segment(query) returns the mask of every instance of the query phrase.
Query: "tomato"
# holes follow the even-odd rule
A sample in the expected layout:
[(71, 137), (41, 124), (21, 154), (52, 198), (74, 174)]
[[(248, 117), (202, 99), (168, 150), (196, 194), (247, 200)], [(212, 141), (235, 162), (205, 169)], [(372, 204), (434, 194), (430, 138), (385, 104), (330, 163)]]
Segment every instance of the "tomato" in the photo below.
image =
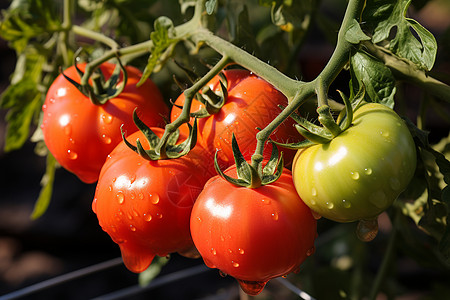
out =
[(310, 208), (323, 217), (340, 222), (350, 222), (358, 220), (375, 218), (382, 212), (387, 209), (405, 188), (410, 181), (414, 173), (416, 165), (416, 151), (413, 139), (404, 121), (391, 109), (381, 104), (372, 103), (363, 105), (354, 114), (353, 122), (351, 127), (326, 144), (315, 145), (297, 152), (293, 165), (293, 175), (295, 186), (300, 196)]
[[(128, 148), (122, 141), (109, 155), (101, 171), (92, 206), (93, 210), (96, 214), (102, 229), (109, 234), (113, 241), (119, 245), (125, 265), (130, 270), (134, 272), (142, 272), (149, 266), (155, 255), (164, 256), (173, 252), (180, 252), (181, 254), (192, 253), (193, 243), (190, 235), (189, 220), (193, 204), (205, 183), (213, 175), (207, 172), (204, 158), (199, 155), (198, 146), (191, 150), (189, 154), (178, 159), (151, 161), (146, 160)], [(148, 142), (142, 133), (138, 131), (127, 138), (131, 143), (139, 138), (144, 148), (148, 150)], [(151, 128), (158, 136), (162, 136), (164, 130), (159, 128)]]
[[(194, 205), (191, 217), (191, 232), (194, 243), (208, 267), (217, 268), (223, 272), (236, 278), (245, 292), (252, 295), (258, 294), (270, 279), (298, 271), (301, 263), (314, 252), (314, 240), (317, 235), (316, 222), (310, 210), (303, 202), (296, 192), (294, 188), (290, 171), (284, 168), (283, 174), (276, 182), (253, 189), (234, 186), (218, 175), (209, 180)], [(231, 176), (235, 176), (235, 165), (224, 172)]]
[[(220, 149), (218, 156), (219, 166), (224, 169), (234, 164), (234, 159), (231, 144), (233, 131), (245, 158), (249, 160), (256, 147), (256, 136), (258, 128), (263, 128), (271, 122), (281, 111), (278, 105), (286, 106), (288, 102), (286, 97), (269, 83), (246, 70), (238, 69), (231, 69), (223, 71), (228, 83), (228, 96), (225, 103), (219, 112), (205, 118), (198, 119), (198, 134), (197, 143), (202, 145), (208, 151), (209, 155), (215, 155), (216, 149)], [(271, 136), (273, 140), (280, 142), (289, 142), (298, 141), (301, 137), (293, 126), (294, 122), (289, 118), (279, 126)], [(297, 151), (283, 148), (285, 164), (289, 165)], [(210, 89), (216, 92), (220, 91), (219, 76), (215, 76), (208, 85)], [(180, 115), (181, 111), (179, 107), (173, 106), (171, 113), (172, 122)], [(191, 108), (191, 112), (198, 111), (204, 104), (194, 99)], [(266, 144), (264, 152), (264, 158), (269, 158), (271, 153), (272, 145)], [(179, 106), (183, 106), (185, 99), (184, 94), (181, 94), (174, 103)], [(188, 129), (187, 125), (182, 125), (179, 130), (186, 133)]]
[[(154, 83), (148, 80), (141, 87), (136, 87), (136, 83), (140, 80), (141, 74), (138, 69), (130, 66), (126, 67), (128, 75), (128, 81), (123, 91), (118, 97), (111, 99), (102, 105), (94, 105), (89, 98), (83, 94), (61, 74), (54, 81), (48, 91), (45, 102), (42, 107), (43, 113), (43, 121), (41, 126), (46, 144), (49, 150), (63, 167), (77, 175), (83, 182), (90, 183), (97, 181), (100, 170), (107, 156), (121, 140), (120, 126), (123, 125), (124, 130), (135, 132), (135, 126), (132, 119), (133, 110), (137, 108), (138, 115), (149, 126), (164, 126), (164, 121), (161, 115), (168, 115), (169, 111), (167, 106), (164, 102), (160, 92)], [(100, 67), (107, 80), (114, 70), (115, 64), (105, 63)], [(74, 65), (63, 71), (65, 75), (78, 82), (80, 81)], [(79, 68), (84, 71), (85, 64), (78, 64)]]

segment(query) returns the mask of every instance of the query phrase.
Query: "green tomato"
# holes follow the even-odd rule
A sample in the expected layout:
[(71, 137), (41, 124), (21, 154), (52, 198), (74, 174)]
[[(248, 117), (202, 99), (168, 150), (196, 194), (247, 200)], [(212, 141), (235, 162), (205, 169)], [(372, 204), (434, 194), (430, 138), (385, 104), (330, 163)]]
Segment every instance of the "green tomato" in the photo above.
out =
[(355, 111), (352, 126), (326, 144), (315, 145), (298, 151), (293, 164), (293, 179), (297, 192), (307, 205), (316, 213), (326, 218), (339, 222), (350, 222), (358, 220), (375, 218), (382, 212), (387, 209), (406, 187), (414, 174), (416, 166), (416, 148), (412, 137), (404, 121), (391, 109), (381, 104), (371, 103), (362, 106)]

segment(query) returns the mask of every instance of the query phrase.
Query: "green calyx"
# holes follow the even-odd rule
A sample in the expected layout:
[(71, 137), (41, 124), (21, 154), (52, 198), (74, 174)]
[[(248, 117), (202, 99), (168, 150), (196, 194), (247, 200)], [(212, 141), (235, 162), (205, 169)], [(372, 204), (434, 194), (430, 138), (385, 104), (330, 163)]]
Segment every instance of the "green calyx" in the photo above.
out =
[(205, 105), (199, 110), (190, 114), (191, 117), (200, 118), (208, 117), (220, 111), (226, 100), (228, 96), (227, 88), (228, 86), (228, 81), (222, 71), (219, 75), (220, 92), (215, 92), (211, 90), (209, 86), (205, 86), (201, 91), (196, 94), (195, 98), (203, 104)]
[[(133, 121), (146, 138), (150, 146), (150, 149), (144, 149), (139, 139), (136, 140), (136, 146), (132, 145), (126, 138), (123, 130), (121, 127), (122, 138), (126, 145), (131, 149), (147, 160), (157, 160), (178, 158), (187, 154), (195, 146), (197, 139), (197, 122), (195, 118), (193, 126), (188, 123), (189, 128), (189, 135), (187, 139), (181, 143), (176, 144), (179, 138), (179, 131), (177, 130), (170, 135), (163, 145), (160, 145), (161, 140), (138, 116), (135, 109), (133, 113)], [(155, 149), (161, 149), (158, 151)]]
[(262, 163), (263, 159), (262, 155), (254, 155), (252, 158), (254, 164), (249, 164), (245, 159), (240, 150), (234, 134), (232, 135), (232, 148), (235, 160), (237, 178), (234, 178), (225, 174), (219, 167), (217, 159), (218, 151), (216, 152), (214, 161), (216, 170), (219, 175), (232, 184), (243, 187), (250, 188), (255, 188), (275, 182), (281, 175), (283, 170), (283, 153), (279, 154), (278, 150), (275, 144), (273, 144), (272, 153), (270, 159), (263, 168)]
[[(95, 69), (91, 75), (92, 85), (88, 84), (81, 84), (77, 82), (71, 78), (65, 75), (64, 72), (61, 72), (64, 77), (72, 84), (82, 93), (86, 96), (89, 97), (93, 104), (97, 105), (101, 105), (105, 103), (110, 99), (117, 97), (124, 89), (126, 85), (128, 79), (127, 72), (124, 65), (121, 63), (120, 59), (117, 59), (118, 63), (115, 68), (108, 80), (106, 80), (100, 68)], [(74, 66), (80, 78), (84, 78), (85, 73), (78, 68), (77, 63), (77, 58), (74, 61)], [(121, 72), (123, 75), (123, 80), (119, 83)]]

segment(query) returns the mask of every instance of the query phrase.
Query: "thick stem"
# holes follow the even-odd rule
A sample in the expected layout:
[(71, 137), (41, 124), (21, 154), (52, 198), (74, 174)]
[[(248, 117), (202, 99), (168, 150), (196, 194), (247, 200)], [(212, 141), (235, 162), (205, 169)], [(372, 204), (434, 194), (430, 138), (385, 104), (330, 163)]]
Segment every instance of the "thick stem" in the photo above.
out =
[(119, 46), (117, 42), (111, 38), (108, 37), (101, 33), (96, 32), (77, 25), (72, 25), (72, 29), (74, 33), (81, 36), (86, 37), (93, 40), (98, 41), (106, 45), (112, 49), (117, 49)]
[(450, 102), (450, 86), (430, 76), (424, 71), (418, 68), (413, 64), (396, 56), (384, 48), (376, 45), (368, 41), (366, 41), (362, 44), (369, 53), (382, 61), (386, 66), (390, 68), (394, 75), (401, 79), (405, 79), (420, 86), (433, 95), (447, 102)]
[(60, 40), (58, 44), (65, 66), (69, 66), (71, 63), (70, 59), (68, 55), (68, 48), (67, 46), (69, 42), (69, 31), (71, 30), (72, 26), (72, 13), (73, 1), (71, 0), (64, 0), (63, 11), (63, 20), (62, 27), (64, 30), (60, 32), (59, 36)]
[(229, 57), (223, 56), (220, 61), (209, 70), (207, 74), (202, 77), (189, 88), (184, 91), (185, 101), (183, 106), (182, 111), (177, 119), (170, 123), (165, 126), (165, 130), (163, 135), (159, 143), (155, 149), (155, 153), (160, 153), (161, 149), (165, 144), (169, 136), (180, 126), (184, 123), (190, 122), (190, 115), (191, 105), (194, 97), (199, 90), (208, 83), (211, 79), (222, 71), (230, 61)]

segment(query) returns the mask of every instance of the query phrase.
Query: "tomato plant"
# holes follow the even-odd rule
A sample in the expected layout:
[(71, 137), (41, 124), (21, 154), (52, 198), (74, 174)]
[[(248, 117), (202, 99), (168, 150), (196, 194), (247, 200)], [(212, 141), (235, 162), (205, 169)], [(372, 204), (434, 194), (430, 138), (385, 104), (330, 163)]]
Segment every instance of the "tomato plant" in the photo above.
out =
[(381, 104), (372, 103), (363, 105), (355, 111), (352, 126), (344, 131), (328, 143), (315, 145), (301, 150), (297, 153), (293, 165), (293, 175), (295, 186), (300, 196), (310, 208), (320, 215), (329, 219), (340, 222), (349, 222), (358, 220), (375, 218), (382, 212), (388, 208), (409, 183), (414, 174), (417, 159), (414, 141), (404, 121), (391, 109)]
[[(110, 154), (101, 170), (92, 207), (102, 227), (120, 247), (124, 262), (128, 269), (134, 272), (142, 272), (148, 267), (155, 256), (165, 256), (173, 252), (177, 252), (187, 255), (195, 255), (189, 228), (189, 220), (193, 204), (197, 196), (201, 191), (205, 182), (212, 176), (207, 170), (207, 161), (199, 155), (200, 148), (193, 149), (188, 155), (176, 160), (166, 160), (148, 161), (129, 149), (130, 148), (122, 141)], [(131, 142), (139, 138), (143, 147), (148, 149), (149, 145), (143, 133), (139, 131), (127, 137)], [(164, 129), (156, 128), (151, 129), (157, 135), (162, 135)]]
[[(209, 151), (213, 156), (217, 149), (221, 151), (218, 156), (219, 164), (222, 168), (226, 168), (233, 164), (234, 159), (231, 144), (232, 134), (234, 133), (243, 151), (244, 158), (250, 159), (256, 148), (256, 136), (258, 129), (266, 126), (281, 110), (278, 105), (287, 106), (287, 98), (266, 81), (246, 70), (238, 69), (230, 69), (223, 72), (227, 82), (227, 92), (224, 100), (225, 102), (219, 111), (207, 117), (198, 119), (198, 143)], [(301, 139), (296, 131), (291, 120), (286, 120), (272, 133), (271, 138), (279, 142), (287, 142)], [(185, 102), (185, 97), (182, 93), (177, 99), (171, 113), (171, 121), (177, 120), (181, 113), (181, 108)], [(219, 83), (220, 77), (216, 76), (208, 83), (207, 87), (218, 94), (221, 92)], [(286, 164), (289, 165), (295, 155), (295, 151), (288, 149), (284, 149)], [(191, 108), (191, 112), (199, 111), (206, 106), (194, 98)], [(271, 151), (271, 145), (267, 145), (263, 154), (267, 159)], [(186, 132), (188, 127), (184, 124), (180, 130)]]
[[(285, 169), (279, 179), (274, 183), (253, 189), (244, 187), (237, 187), (218, 175), (208, 181), (194, 205), (191, 217), (191, 232), (194, 243), (207, 265), (212, 268), (217, 268), (223, 272), (236, 278), (246, 293), (253, 295), (260, 293), (269, 279), (286, 275), (299, 270), (301, 263), (314, 252), (314, 241), (317, 234), (316, 222), (310, 210), (295, 192), (290, 171)], [(232, 176), (236, 173), (236, 166), (232, 166), (225, 173)]]
[[(105, 103), (100, 105), (93, 104), (91, 100), (66, 79), (64, 75), (79, 82), (80, 78), (76, 70), (75, 66), (71, 66), (55, 79), (47, 92), (46, 99), (42, 107), (43, 113), (42, 129), (45, 143), (49, 150), (60, 164), (66, 169), (74, 173), (84, 182), (91, 183), (97, 181), (101, 168), (107, 156), (121, 140), (120, 128), (123, 124), (124, 130), (134, 131), (135, 126), (132, 120), (132, 114), (135, 108), (145, 122), (150, 126), (164, 126), (163, 115), (167, 115), (169, 111), (157, 86), (149, 80), (139, 87), (135, 86), (141, 78), (141, 71), (131, 66), (126, 67), (128, 78), (123, 91), (118, 97), (109, 100)], [(107, 80), (115, 69), (115, 64), (105, 63), (99, 67)], [(84, 72), (85, 64), (79, 64), (79, 68)]]

